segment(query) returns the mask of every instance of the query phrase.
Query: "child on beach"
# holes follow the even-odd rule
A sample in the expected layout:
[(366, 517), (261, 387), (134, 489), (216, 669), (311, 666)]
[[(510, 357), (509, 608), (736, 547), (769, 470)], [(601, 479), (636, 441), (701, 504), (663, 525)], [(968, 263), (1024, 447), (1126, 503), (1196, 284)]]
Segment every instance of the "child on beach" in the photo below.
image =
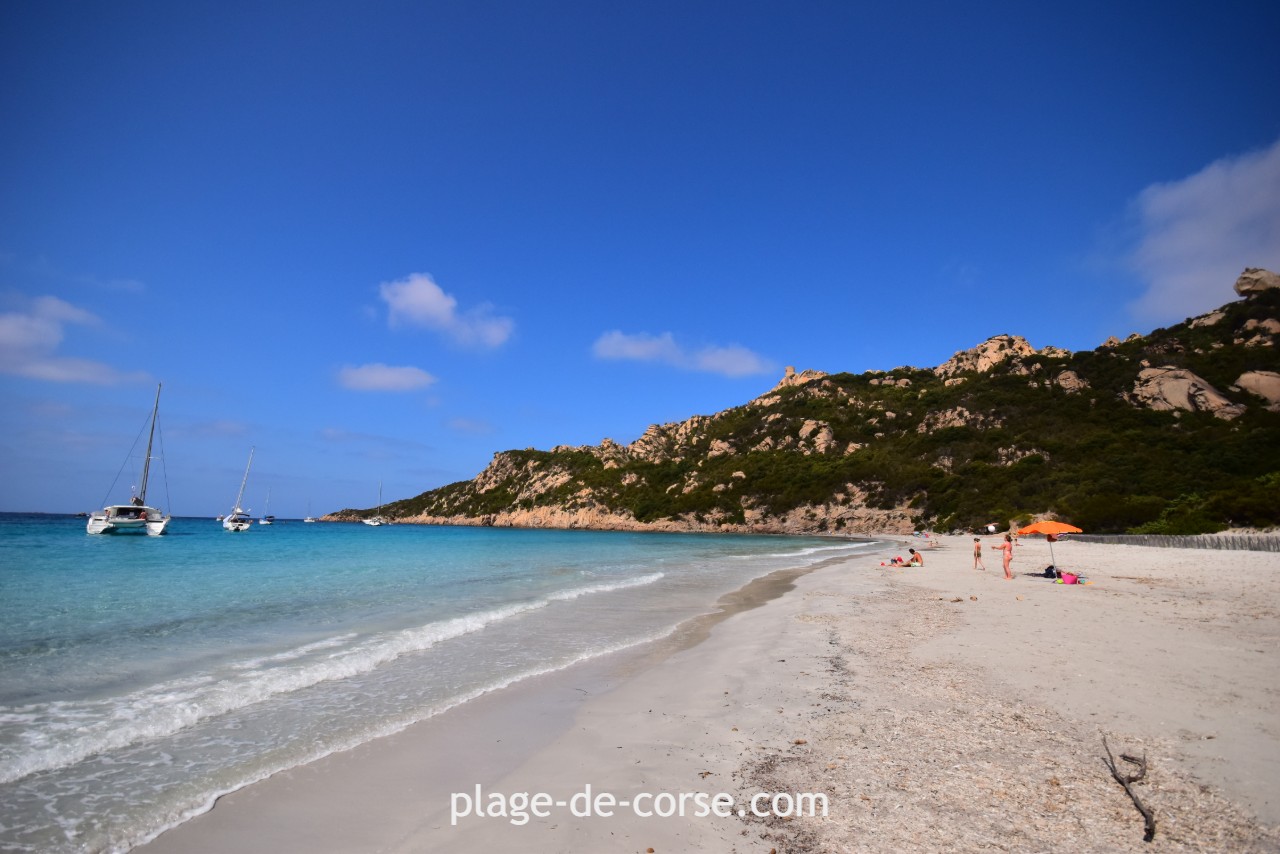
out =
[(985, 571), (985, 567), (982, 562), (981, 555), (982, 548), (980, 538), (976, 537), (973, 539), (974, 545), (973, 549), (974, 567), (977, 570), (981, 570)]
[(1003, 568), (1006, 580), (1013, 580), (1010, 564), (1013, 556), (1013, 538), (1009, 533), (1005, 533), (1003, 542), (996, 547), (1003, 552)]

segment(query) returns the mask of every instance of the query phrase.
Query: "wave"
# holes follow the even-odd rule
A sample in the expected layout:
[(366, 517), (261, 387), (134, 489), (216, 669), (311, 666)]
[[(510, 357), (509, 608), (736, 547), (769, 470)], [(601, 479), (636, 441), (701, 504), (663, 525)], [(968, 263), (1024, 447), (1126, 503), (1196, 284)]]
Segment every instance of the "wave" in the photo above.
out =
[[(292, 762), (258, 770), (235, 784), (203, 795), (199, 802), (164, 817), (158, 817), (152, 827), (138, 831), (136, 838), (125, 841), (117, 840), (111, 851), (125, 851), (148, 843), (163, 833), (211, 810), (220, 798), (293, 767), (300, 767), (380, 738), (398, 733), (417, 723), (444, 713), (486, 695), (526, 680), (554, 673), (584, 662), (661, 640), (674, 632), (676, 627), (672, 626), (638, 638), (583, 652), (559, 663), (531, 669), (492, 681), (484, 685), (435, 705), (421, 713), (400, 720), (390, 721), (379, 727), (316, 750)], [(637, 580), (624, 586), (632, 587), (655, 581), (663, 575), (657, 572), (656, 578), (642, 582)], [(606, 584), (610, 590), (619, 588)]]
[(664, 573), (659, 572), (613, 582), (608, 582), (571, 589), (551, 594), (546, 598), (556, 601), (568, 601), (586, 595), (597, 593), (610, 592), (642, 586), (654, 583), (664, 577)]
[(743, 559), (753, 559), (761, 557), (782, 559), (789, 558), (809, 557), (835, 551), (850, 551), (863, 549), (879, 544), (873, 541), (865, 542), (848, 542), (837, 544), (805, 547), (792, 551), (744, 556), (739, 556)]
[(664, 577), (663, 573), (652, 574), (558, 591), (530, 600), (434, 622), (418, 627), (377, 634), (352, 645), (350, 633), (286, 651), (232, 663), (214, 671), (163, 682), (126, 695), (99, 700), (57, 701), (0, 709), (0, 783), (10, 783), (35, 773), (69, 766), (97, 754), (168, 736), (215, 717), (325, 682), (360, 677), (404, 655), (427, 650), (436, 644), (486, 629), (490, 625), (560, 602), (652, 584)]

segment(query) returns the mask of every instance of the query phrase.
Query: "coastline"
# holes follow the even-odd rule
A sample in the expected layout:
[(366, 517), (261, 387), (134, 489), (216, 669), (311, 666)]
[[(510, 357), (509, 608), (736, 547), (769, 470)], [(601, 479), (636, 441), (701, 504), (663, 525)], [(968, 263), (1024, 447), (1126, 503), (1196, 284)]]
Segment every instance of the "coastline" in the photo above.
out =
[[(1280, 739), (1274, 713), (1280, 671), (1270, 654), (1280, 633), (1280, 554), (1249, 552), (1215, 554), (1065, 541), (1055, 546), (1058, 565), (1080, 568), (1094, 584), (1075, 588), (1025, 576), (1003, 582), (998, 566), (975, 572), (966, 538), (944, 536), (921, 570), (880, 567), (881, 555), (846, 559), (747, 586), (721, 616), (692, 621), (656, 647), (595, 661), (505, 689), (402, 732), (245, 788), (137, 851), (358, 851), (487, 850), (517, 846), (533, 850), (983, 850), (1274, 850), (1280, 846)], [(572, 817), (562, 810), (519, 826), (503, 818), (449, 820), (450, 796), (456, 792), (549, 792), (566, 799), (589, 783), (595, 792), (825, 792), (830, 802), (828, 818), (744, 822), (738, 818)], [(1101, 763), (1103, 734), (1115, 751), (1148, 755), (1149, 774), (1134, 790), (1156, 813), (1155, 847), (1142, 843), (1142, 818)], [(1043, 540), (1022, 541), (1014, 571), (1026, 574), (1050, 562)]]

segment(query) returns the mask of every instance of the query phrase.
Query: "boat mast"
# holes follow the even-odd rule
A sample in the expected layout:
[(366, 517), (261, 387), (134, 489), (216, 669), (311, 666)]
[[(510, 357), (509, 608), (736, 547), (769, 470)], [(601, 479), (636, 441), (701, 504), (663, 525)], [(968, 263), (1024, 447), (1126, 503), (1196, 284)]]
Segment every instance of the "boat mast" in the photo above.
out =
[(244, 475), (242, 480), (242, 484), (239, 491), (233, 512), (236, 513), (242, 512), (241, 507), (241, 503), (253, 457), (255, 448), (251, 446), (251, 451)]
[(147, 485), (149, 477), (149, 469), (151, 458), (152, 446), (158, 412), (158, 405), (162, 384), (158, 384), (156, 397), (154, 405), (147, 448), (140, 483), (136, 504), (145, 505)]

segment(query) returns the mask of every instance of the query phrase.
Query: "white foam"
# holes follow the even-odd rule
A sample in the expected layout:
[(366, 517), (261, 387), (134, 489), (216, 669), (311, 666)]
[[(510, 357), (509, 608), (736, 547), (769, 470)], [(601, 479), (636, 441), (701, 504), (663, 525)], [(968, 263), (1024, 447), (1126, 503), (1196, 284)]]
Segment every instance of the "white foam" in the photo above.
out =
[[(437, 704), (424, 712), (410, 718), (389, 722), (378, 728), (360, 733), (342, 741), (311, 752), (293, 762), (259, 770), (239, 783), (207, 794), (198, 803), (177, 811), (168, 818), (157, 818), (157, 823), (148, 828), (137, 831), (137, 837), (108, 849), (114, 852), (124, 852), (153, 840), (166, 831), (212, 809), (219, 798), (290, 768), (302, 766), (379, 738), (395, 734), (415, 724), (522, 681), (567, 669), (580, 663), (660, 640), (672, 634), (676, 627), (672, 626), (639, 638), (583, 652), (557, 664), (534, 668), (503, 678), (497, 679), (475, 689)], [(651, 582), (657, 578), (625, 586), (637, 586)], [(619, 588), (606, 584), (610, 590)]]
[(268, 664), (285, 662), (299, 659), (315, 652), (340, 646), (356, 637), (356, 633), (348, 633), (301, 646), (294, 649), (267, 656), (251, 659), (232, 665), (235, 669), (246, 670), (252, 670)]
[(549, 595), (549, 600), (560, 601), (567, 601), (591, 594), (617, 591), (651, 584), (656, 582), (664, 577), (664, 573), (659, 572), (633, 578), (620, 580), (615, 582), (609, 582), (561, 591)]
[(281, 695), (305, 689), (323, 682), (362, 676), (406, 654), (423, 651), (441, 642), (482, 630), (488, 626), (558, 602), (652, 584), (664, 577), (662, 572), (558, 591), (539, 598), (397, 631), (382, 633), (354, 643), (355, 634), (337, 636), (277, 654), (232, 663), (218, 671), (165, 682), (123, 696), (94, 701), (58, 701), (10, 709), (0, 715), (0, 727), (18, 726), (17, 742), (0, 746), (0, 783), (13, 782), (34, 773), (68, 766), (98, 753), (168, 736), (208, 719)]
[(741, 559), (773, 558), (780, 559), (808, 557), (836, 551), (853, 551), (866, 548), (877, 544), (869, 541), (867, 542), (844, 542), (838, 544), (806, 547), (794, 551), (762, 554), (758, 555), (741, 556)]

